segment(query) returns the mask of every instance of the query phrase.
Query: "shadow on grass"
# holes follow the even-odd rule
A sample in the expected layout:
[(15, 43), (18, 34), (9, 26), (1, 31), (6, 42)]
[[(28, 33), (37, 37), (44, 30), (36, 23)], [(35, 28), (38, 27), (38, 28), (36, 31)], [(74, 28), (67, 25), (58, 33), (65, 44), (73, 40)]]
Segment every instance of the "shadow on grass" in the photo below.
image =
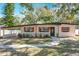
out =
[[(3, 50), (0, 50), (1, 51), (4, 52), (5, 51), (6, 52), (6, 51), (10, 51), (11, 53), (10, 56), (13, 56), (16, 55), (16, 56), (30, 56), (30, 55), (33, 55), (33, 56), (71, 56), (74, 55), (74, 56), (79, 56), (79, 41), (74, 41), (74, 40), (64, 40), (60, 42), (60, 44), (54, 47), (52, 46), (51, 48), (38, 48), (37, 50), (36, 48), (32, 48), (36, 50), (33, 50), (29, 48), (22, 48), (22, 49), (24, 49), (24, 51), (22, 51), (21, 48), (20, 51), (17, 51), (17, 49), (13, 49), (12, 47), (11, 49), (3, 49)], [(30, 52), (28, 52), (28, 49)], [(33, 51), (31, 52), (31, 51)], [(35, 42), (36, 42), (36, 41)], [(39, 49), (40, 49), (40, 50)], [(33, 53), (33, 54), (32, 54)]]
[[(22, 52), (21, 51), (16, 51), (16, 49), (13, 49), (14, 48), (2, 49), (2, 50), (0, 49), (0, 52), (1, 54), (0, 55), (2, 55), (2, 56), (27, 56), (29, 54), (25, 53), (25, 51)], [(8, 53), (8, 52), (10, 52)], [(2, 52), (2, 53), (1, 52)]]
[(18, 44), (43, 44), (48, 43), (52, 41), (50, 38), (27, 38), (23, 39), (18, 39), (14, 40), (16, 39), (8, 40), (8, 39), (0, 41), (3, 45), (7, 45)]
[(53, 41), (49, 38), (45, 39), (46, 38), (42, 38), (45, 40), (36, 39), (38, 40), (34, 39), (30, 39), (24, 42), (27, 44), (43, 44)]
[(34, 55), (37, 56), (49, 56), (47, 55), (56, 56), (70, 56), (74, 55), (75, 56), (79, 56), (79, 41), (69, 40), (63, 40), (59, 45), (51, 48), (43, 48), (41, 51)]

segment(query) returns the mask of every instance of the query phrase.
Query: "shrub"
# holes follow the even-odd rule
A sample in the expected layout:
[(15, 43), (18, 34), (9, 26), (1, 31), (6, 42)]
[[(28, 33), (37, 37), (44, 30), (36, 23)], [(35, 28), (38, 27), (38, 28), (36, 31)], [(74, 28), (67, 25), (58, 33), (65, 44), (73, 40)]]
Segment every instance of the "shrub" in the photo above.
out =
[(46, 37), (46, 38), (50, 36), (47, 34), (43, 36)]
[(22, 34), (20, 32), (18, 35), (19, 38), (22, 38)]

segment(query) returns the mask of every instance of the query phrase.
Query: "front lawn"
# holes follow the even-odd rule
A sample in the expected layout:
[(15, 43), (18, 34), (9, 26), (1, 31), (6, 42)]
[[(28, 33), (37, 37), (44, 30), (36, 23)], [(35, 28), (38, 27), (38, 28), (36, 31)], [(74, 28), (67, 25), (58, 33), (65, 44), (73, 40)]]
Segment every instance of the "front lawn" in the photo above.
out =
[(27, 55), (30, 56), (28, 55), (41, 56), (73, 56), (71, 55), (79, 56), (79, 39), (78, 41), (68, 40), (64, 40), (60, 42), (60, 44), (54, 47), (48, 48), (26, 48), (22, 49), (24, 48), (20, 49), (17, 49), (18, 52), (22, 52), (20, 51), (25, 52), (23, 53)]
[[(52, 42), (51, 38), (25, 38), (21, 39), (13, 39), (9, 41), (8, 41), (5, 43), (3, 44), (6, 45), (8, 44), (9, 45), (12, 44), (10, 45), (17, 44), (22, 44), (20, 45), (25, 44), (37, 44), (35, 45), (40, 44), (47, 44)], [(7, 40), (7, 39), (6, 38), (6, 40)]]
[(18, 52), (22, 52), (21, 51), (25, 53), (23, 54), (30, 56), (28, 55), (37, 56), (73, 56), (71, 55), (75, 56), (79, 56), (79, 39), (78, 41), (68, 40), (64, 40), (60, 42), (60, 44), (54, 47), (48, 48), (26, 48), (22, 49), (24, 48), (20, 49), (17, 49)]
[[(18, 49), (0, 49), (0, 55), (12, 55), (13, 56), (13, 55), (18, 55), (18, 56), (79, 56), (79, 40), (62, 40), (59, 45), (53, 47), (53, 46), (51, 48), (18, 48)], [(34, 38), (34, 39), (33, 38), (29, 39), (29, 40), (27, 39), (27, 40), (26, 39), (22, 39), (27, 41), (23, 41), (23, 43), (22, 43), (22, 40), (19, 41), (17, 41), (18, 39), (13, 41), (13, 44), (16, 44), (17, 43), (17, 44), (24, 44), (24, 42), (27, 44), (43, 44), (43, 43), (48, 43), (48, 42), (51, 42), (51, 39), (50, 38), (40, 38), (40, 40), (38, 40), (37, 38)], [(42, 40), (42, 43), (41, 43)], [(32, 40), (33, 39), (33, 40)], [(16, 41), (17, 41), (17, 42)]]

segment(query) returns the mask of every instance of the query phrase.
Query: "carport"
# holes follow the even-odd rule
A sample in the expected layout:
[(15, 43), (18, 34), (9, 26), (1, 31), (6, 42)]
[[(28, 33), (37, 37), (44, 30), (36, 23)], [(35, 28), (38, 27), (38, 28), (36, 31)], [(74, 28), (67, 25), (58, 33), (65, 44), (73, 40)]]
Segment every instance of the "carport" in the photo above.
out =
[(21, 33), (20, 28), (21, 27), (1, 27), (0, 30), (0, 36), (4, 38), (13, 37), (15, 37), (19, 34), (17, 33)]

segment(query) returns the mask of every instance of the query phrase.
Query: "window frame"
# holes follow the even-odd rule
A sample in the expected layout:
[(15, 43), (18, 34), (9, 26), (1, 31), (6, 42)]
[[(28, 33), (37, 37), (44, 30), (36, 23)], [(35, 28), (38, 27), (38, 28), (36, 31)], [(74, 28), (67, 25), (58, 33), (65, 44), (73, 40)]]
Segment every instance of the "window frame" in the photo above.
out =
[(39, 32), (49, 32), (49, 27), (39, 27)]
[[(24, 27), (24, 32), (34, 32), (34, 27)], [(31, 30), (33, 31), (30, 31)]]
[(61, 31), (64, 32), (69, 32), (70, 31), (70, 27), (61, 27)]

